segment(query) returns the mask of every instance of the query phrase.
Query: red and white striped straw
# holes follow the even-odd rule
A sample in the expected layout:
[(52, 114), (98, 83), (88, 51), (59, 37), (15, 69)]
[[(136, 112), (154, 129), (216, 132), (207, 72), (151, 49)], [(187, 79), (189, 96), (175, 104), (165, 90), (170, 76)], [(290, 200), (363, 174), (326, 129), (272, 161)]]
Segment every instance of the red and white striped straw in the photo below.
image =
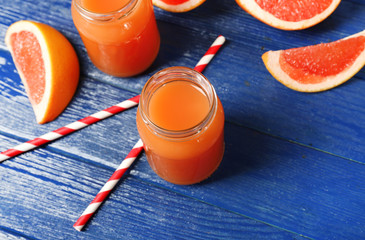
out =
[(137, 105), (138, 105), (140, 96), (138, 95), (113, 106), (103, 110), (84, 118), (67, 125), (56, 130), (50, 132), (41, 136), (16, 146), (0, 153), (0, 163), (10, 158), (31, 150), (55, 140), (67, 135), (92, 124), (128, 109)]
[[(121, 164), (106, 183), (99, 192), (93, 200), (78, 219), (73, 226), (76, 230), (81, 231), (84, 226), (97, 210), (102, 203), (112, 190), (128, 168), (138, 156), (143, 149), (143, 144), (140, 138), (131, 151), (127, 156), (122, 162)], [(194, 69), (197, 71), (202, 72), (208, 64), (212, 59), (219, 49), (225, 42), (225, 38), (220, 34), (205, 54), (195, 67)]]
[(212, 59), (218, 51), (225, 41), (225, 37), (221, 35), (219, 35), (207, 51), (193, 69), (199, 72), (202, 72)]
[(131, 165), (138, 156), (143, 149), (143, 144), (140, 138), (138, 141), (129, 153), (106, 183), (85, 210), (73, 226), (76, 230), (81, 231), (84, 226), (99, 207), (103, 202), (121, 178), (126, 171)]

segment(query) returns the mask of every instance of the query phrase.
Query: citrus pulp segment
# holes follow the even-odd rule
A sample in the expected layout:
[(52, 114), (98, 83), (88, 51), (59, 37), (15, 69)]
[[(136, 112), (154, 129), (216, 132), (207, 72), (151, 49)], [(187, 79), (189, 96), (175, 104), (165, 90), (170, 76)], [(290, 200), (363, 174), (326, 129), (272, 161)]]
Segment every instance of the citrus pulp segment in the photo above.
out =
[(206, 1), (204, 0), (152, 0), (153, 4), (158, 7), (167, 11), (174, 12), (186, 12), (191, 10), (194, 9), (199, 6)]
[(317, 92), (327, 90), (337, 86), (347, 81), (359, 71), (365, 64), (365, 31), (344, 38), (330, 43), (323, 43), (316, 45), (291, 49), (265, 52), (262, 56), (263, 61), (267, 69), (275, 79), (291, 89), (303, 92)]
[(290, 1), (268, 0), (235, 0), (240, 7), (259, 20), (275, 28), (286, 30), (298, 30), (307, 28), (317, 24), (327, 18), (338, 6), (341, 0), (306, 0)]
[(77, 88), (79, 77), (79, 63), (75, 51), (70, 43), (59, 31), (48, 25), (36, 22), (23, 20), (17, 22), (8, 27), (4, 41), (9, 49), (20, 77), (24, 85), (35, 114), (37, 122), (41, 124), (54, 120), (66, 107), (71, 100)]

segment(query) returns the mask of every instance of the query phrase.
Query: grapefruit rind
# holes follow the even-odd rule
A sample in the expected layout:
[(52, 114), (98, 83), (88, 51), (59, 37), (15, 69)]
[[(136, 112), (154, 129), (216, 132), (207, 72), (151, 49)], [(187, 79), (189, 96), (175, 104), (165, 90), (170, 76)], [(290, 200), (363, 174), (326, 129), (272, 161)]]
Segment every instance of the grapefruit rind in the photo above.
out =
[(334, 0), (328, 8), (319, 14), (312, 18), (299, 21), (295, 22), (282, 20), (276, 17), (272, 14), (264, 10), (257, 4), (255, 0), (236, 0), (237, 4), (243, 9), (257, 19), (268, 25), (272, 26), (272, 27), (284, 30), (299, 30), (308, 28), (313, 26), (321, 22), (333, 13), (338, 6), (341, 0)]
[(207, 0), (187, 0), (186, 2), (179, 4), (176, 5), (168, 4), (160, 0), (152, 0), (154, 6), (158, 7), (162, 9), (170, 12), (174, 12), (178, 13), (185, 12), (189, 11), (198, 7), (206, 1)]
[[(52, 121), (63, 112), (71, 100), (77, 88), (79, 77), (79, 62), (76, 53), (71, 44), (59, 31), (48, 25), (31, 21), (23, 20), (13, 23), (7, 30), (5, 38), (5, 42), (12, 56), (20, 78), (24, 86), (36, 117), (36, 121), (40, 124)], [(33, 103), (30, 97), (29, 88), (24, 76), (14, 56), (14, 51), (11, 42), (11, 35), (22, 31), (27, 31), (33, 33), (40, 44), (45, 72), (45, 87), (44, 94), (41, 101), (37, 104)], [(68, 56), (68, 58), (60, 58), (60, 56)]]
[[(306, 84), (300, 83), (292, 79), (287, 73), (283, 71), (280, 65), (279, 60), (281, 53), (285, 50), (280, 50), (276, 51), (268, 51), (262, 55), (262, 59), (267, 69), (273, 77), (287, 87), (294, 90), (302, 92), (318, 92), (328, 90), (337, 86), (345, 82), (350, 79), (365, 66), (365, 51), (362, 51), (351, 66), (348, 67), (338, 74), (326, 77), (324, 81), (320, 83), (312, 84)], [(346, 39), (356, 37), (361, 35), (365, 37), (365, 30), (359, 33), (343, 38)]]

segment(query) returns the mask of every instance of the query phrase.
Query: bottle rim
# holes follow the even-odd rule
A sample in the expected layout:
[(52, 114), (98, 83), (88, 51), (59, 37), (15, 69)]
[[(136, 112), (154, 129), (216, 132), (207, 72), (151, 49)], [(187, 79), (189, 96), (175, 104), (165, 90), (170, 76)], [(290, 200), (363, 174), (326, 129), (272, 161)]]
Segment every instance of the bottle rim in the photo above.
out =
[[(214, 118), (217, 111), (217, 103), (218, 99), (214, 88), (207, 78), (199, 72), (187, 67), (181, 67), (170, 67), (162, 70), (154, 74), (146, 83), (142, 90), (138, 110), (142, 120), (151, 131), (156, 135), (170, 140), (181, 141), (198, 136), (208, 128)], [(168, 83), (172, 82), (174, 81), (185, 81), (193, 83), (202, 90), (209, 101), (209, 110), (206, 116), (198, 123), (190, 128), (179, 130), (172, 130), (164, 128), (153, 122), (149, 116), (148, 111), (149, 101), (156, 90), (161, 86)]]
[(74, 7), (80, 14), (83, 18), (94, 21), (106, 22), (125, 17), (129, 15), (133, 10), (137, 4), (138, 0), (129, 0), (127, 3), (116, 10), (104, 13), (102, 13), (91, 11), (82, 6), (81, 1), (82, 0), (73, 0), (72, 3)]

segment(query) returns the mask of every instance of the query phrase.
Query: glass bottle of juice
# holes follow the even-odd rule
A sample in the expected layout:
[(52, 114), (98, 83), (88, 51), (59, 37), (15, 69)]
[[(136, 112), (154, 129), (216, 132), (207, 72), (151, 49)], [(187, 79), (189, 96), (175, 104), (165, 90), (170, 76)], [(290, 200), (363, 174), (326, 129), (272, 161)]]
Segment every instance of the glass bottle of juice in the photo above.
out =
[(72, 0), (71, 10), (74, 23), (87, 50), (88, 55), (94, 65), (102, 71), (108, 74), (120, 77), (126, 77), (135, 75), (140, 73), (147, 69), (155, 59), (158, 53), (160, 45), (160, 38), (153, 10), (152, 0), (110, 0), (106, 1), (94, 0)]
[(171, 67), (158, 72), (150, 78), (143, 88), (136, 117), (138, 131), (143, 142), (148, 162), (153, 170), (162, 178), (174, 184), (192, 184), (200, 182), (210, 176), (218, 167), (223, 157), (224, 151), (224, 113), (222, 105), (209, 81), (200, 73), (192, 69), (183, 67)]

